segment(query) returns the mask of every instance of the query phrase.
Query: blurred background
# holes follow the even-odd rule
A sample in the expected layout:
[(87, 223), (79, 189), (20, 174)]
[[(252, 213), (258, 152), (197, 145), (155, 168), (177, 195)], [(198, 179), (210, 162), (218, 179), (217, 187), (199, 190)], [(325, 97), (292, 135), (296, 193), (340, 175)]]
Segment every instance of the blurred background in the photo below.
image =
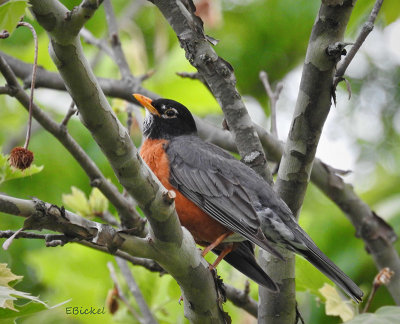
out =
[[(354, 183), (355, 191), (400, 234), (400, 90), (400, 1), (386, 0), (382, 8), (374, 29), (346, 73), (352, 89), (350, 101), (344, 83), (339, 86), (336, 106), (332, 106), (316, 156), (333, 167), (351, 171), (344, 181)], [(261, 70), (266, 70), (273, 86), (282, 81), (284, 87), (278, 103), (278, 133), (281, 140), (286, 139), (296, 100), (307, 43), (320, 1), (297, 0), (197, 0), (198, 12), (204, 20), (206, 32), (220, 41), (214, 50), (234, 67), (239, 91), (243, 95), (253, 120), (268, 129), (270, 111), (267, 97), (258, 76)], [(113, 4), (119, 23), (121, 41), (133, 73), (138, 76), (151, 72), (152, 76), (144, 82), (144, 87), (164, 97), (180, 101), (196, 114), (219, 124), (222, 120), (221, 111), (213, 97), (199, 81), (181, 78), (176, 73), (193, 71), (168, 24), (154, 6), (145, 0), (133, 1), (113, 0)], [(7, 263), (14, 273), (25, 277), (15, 288), (32, 293), (52, 305), (71, 299), (65, 306), (103, 307), (108, 291), (114, 287), (106, 266), (107, 261), (115, 262), (112, 256), (74, 244), (46, 249), (43, 241), (19, 239), (14, 241), (8, 252), (0, 250), (0, 263)], [(341, 211), (314, 186), (310, 184), (299, 222), (323, 251), (368, 293), (377, 271), (362, 242), (356, 238), (354, 229)], [(70, 193), (73, 185), (89, 195), (91, 188), (87, 177), (78, 164), (54, 138), (39, 127), (35, 127), (30, 146), (35, 155), (35, 164), (45, 168), (36, 175), (0, 183), (0, 192), (26, 199), (33, 197), (58, 205), (63, 205), (62, 195)], [(140, 267), (132, 267), (134, 275), (149, 305), (161, 323), (184, 323), (183, 306), (178, 304), (180, 289), (171, 276), (152, 273)], [(323, 299), (318, 290), (327, 280), (303, 260), (298, 259), (297, 274), (298, 304), (306, 323), (340, 323), (340, 318), (325, 315)], [(3, 94), (0, 98), (0, 146), (6, 154), (15, 143), (23, 144), (28, 113), (14, 99)], [(66, 315), (64, 306), (53, 309), (19, 321), (19, 323), (137, 323), (122, 304), (116, 315), (78, 316)], [(117, 182), (103, 155), (79, 120), (75, 116), (68, 125), (70, 132), (111, 181)], [(27, 62), (33, 62), (34, 47), (30, 31), (20, 27), (7, 39), (1, 41), (1, 51)], [(67, 93), (39, 88), (35, 93), (35, 101), (60, 123), (72, 101)], [(98, 77), (119, 78), (118, 68), (106, 54), (82, 40), (86, 54)], [(353, 42), (375, 1), (358, 1), (344, 41)], [(39, 64), (50, 71), (57, 71), (49, 56), (47, 35), (28, 13), (25, 19), (33, 24), (39, 36)], [(85, 27), (96, 37), (107, 41), (104, 9), (100, 8)], [(218, 270), (224, 281), (240, 289), (244, 288), (246, 278), (223, 262)], [(254, 318), (227, 302), (225, 308), (235, 323), (256, 323)], [(0, 230), (17, 230), (22, 226), (23, 218), (0, 214)], [(385, 288), (380, 288), (370, 310), (394, 304)], [(126, 102), (110, 98), (110, 102), (122, 121), (126, 121)], [(136, 144), (140, 145), (140, 115), (132, 136)], [(250, 296), (257, 299), (257, 286), (252, 282)], [(60, 1), (71, 9), (81, 1)]]

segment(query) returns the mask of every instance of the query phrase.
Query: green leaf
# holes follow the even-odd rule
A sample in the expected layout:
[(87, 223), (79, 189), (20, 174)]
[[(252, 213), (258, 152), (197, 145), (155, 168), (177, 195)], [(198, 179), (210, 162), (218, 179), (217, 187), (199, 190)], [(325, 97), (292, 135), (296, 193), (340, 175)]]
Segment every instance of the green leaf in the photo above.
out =
[(98, 188), (93, 188), (93, 189), (90, 194), (89, 199), (89, 207), (92, 215), (98, 215), (102, 214), (108, 210), (108, 201), (107, 199)]
[(355, 309), (354, 305), (351, 300), (342, 298), (334, 287), (328, 284), (323, 284), (325, 285), (321, 288), (319, 290), (326, 300), (325, 310), (327, 315), (336, 316), (340, 316), (343, 321), (352, 319), (355, 315)]
[(71, 188), (72, 193), (70, 194), (63, 194), (62, 196), (62, 200), (65, 205), (70, 209), (74, 211), (78, 214), (83, 217), (88, 217), (92, 216), (90, 207), (89, 202), (85, 195), (85, 193), (81, 190), (73, 186)]
[(390, 324), (399, 323), (400, 319), (400, 307), (396, 306), (385, 306), (380, 308), (374, 313), (367, 313), (361, 314), (353, 318), (353, 319), (344, 323), (348, 324)]
[(12, 322), (11, 320), (17, 319), (16, 318), (28, 315), (49, 309), (46, 304), (42, 303), (43, 302), (38, 303), (38, 302), (31, 301), (21, 306), (16, 305), (15, 310), (7, 309), (0, 308), (0, 317), (2, 320), (9, 319), (11, 324)]
[(3, 182), (15, 179), (20, 178), (31, 176), (42, 171), (44, 167), (45, 166), (37, 166), (33, 164), (28, 168), (24, 170), (21, 170), (13, 168), (9, 165), (8, 159), (9, 155), (4, 155), (0, 153), (0, 184), (4, 183)]
[(19, 298), (26, 299), (28, 299), (37, 303), (41, 303), (47, 307), (47, 305), (43, 302), (38, 299), (38, 297), (33, 296), (28, 293), (16, 290), (10, 287), (2, 286), (0, 286), (0, 308), (4, 308), (12, 310), (18, 312), (18, 310), (14, 307), (13, 302)]
[[(3, 309), (9, 310), (13, 312), (19, 312), (19, 310), (14, 307), (14, 301), (19, 298), (28, 299), (37, 303), (43, 304), (48, 309), (47, 305), (34, 296), (32, 296), (28, 293), (16, 290), (9, 285), (10, 283), (20, 279), (23, 277), (13, 274), (6, 264), (2, 263), (0, 265), (0, 310)], [(0, 314), (0, 318), (4, 318), (3, 317), (4, 310)]]
[(0, 263), (0, 286), (8, 287), (11, 288), (10, 283), (14, 281), (18, 281), (23, 278), (23, 276), (19, 276), (12, 273), (5, 263)]
[(0, 6), (0, 31), (7, 30), (10, 34), (13, 32), (24, 13), (28, 5), (27, 0), (11, 0), (1, 5)]

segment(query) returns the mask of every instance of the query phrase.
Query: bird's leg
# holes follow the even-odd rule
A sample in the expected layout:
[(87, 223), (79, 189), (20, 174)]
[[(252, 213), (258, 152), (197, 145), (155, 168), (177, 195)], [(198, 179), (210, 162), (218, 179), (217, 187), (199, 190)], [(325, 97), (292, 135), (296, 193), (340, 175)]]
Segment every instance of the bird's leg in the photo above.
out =
[(230, 243), (220, 254), (213, 264), (208, 266), (210, 270), (215, 269), (225, 256), (233, 250), (234, 244), (235, 243)]
[(213, 242), (204, 249), (202, 253), (202, 255), (204, 258), (206, 254), (217, 246), (225, 239), (230, 235), (233, 233), (231, 232), (227, 232), (229, 233), (225, 233), (220, 236)]

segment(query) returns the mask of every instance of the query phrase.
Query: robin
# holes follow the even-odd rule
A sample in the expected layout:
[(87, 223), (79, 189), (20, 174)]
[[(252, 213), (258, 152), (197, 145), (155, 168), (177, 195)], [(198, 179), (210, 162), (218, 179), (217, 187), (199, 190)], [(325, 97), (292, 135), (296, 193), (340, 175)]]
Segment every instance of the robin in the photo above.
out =
[(175, 207), (182, 226), (186, 227), (199, 245), (204, 246), (203, 256), (212, 251), (219, 256), (211, 267), (216, 267), (222, 259), (259, 284), (273, 291), (279, 291), (279, 287), (261, 268), (256, 261), (253, 248), (254, 244), (280, 258), (283, 258), (276, 247), (283, 247), (304, 257), (346, 292), (355, 301), (361, 301), (363, 293), (356, 284), (323, 254), (308, 235), (299, 225), (287, 205), (280, 199), (271, 186), (250, 168), (219, 147), (205, 142), (198, 137), (196, 125), (193, 117), (187, 108), (174, 100), (164, 99), (153, 100), (139, 94), (133, 94), (137, 101), (147, 109), (143, 130), (145, 139), (140, 152), (141, 156), (166, 189), (176, 191)]

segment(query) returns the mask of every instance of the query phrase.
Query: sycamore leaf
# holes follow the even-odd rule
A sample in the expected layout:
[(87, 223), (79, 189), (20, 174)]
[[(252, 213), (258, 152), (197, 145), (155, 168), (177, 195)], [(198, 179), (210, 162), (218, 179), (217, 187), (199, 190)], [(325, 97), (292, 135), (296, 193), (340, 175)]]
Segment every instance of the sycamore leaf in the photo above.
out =
[(92, 215), (97, 215), (102, 214), (108, 210), (108, 201), (107, 199), (98, 188), (93, 188), (93, 189), (90, 194), (89, 199), (89, 207)]
[(10, 34), (13, 32), (21, 18), (24, 14), (28, 4), (27, 0), (10, 0), (0, 6), (0, 31), (7, 30)]
[(44, 310), (53, 309), (61, 306), (69, 302), (71, 299), (50, 307), (44, 303), (40, 302), (30, 301), (22, 305), (15, 305), (16, 311), (10, 309), (4, 308), (0, 308), (0, 318), (2, 324), (15, 324), (15, 319), (25, 316), (33, 314)]
[(46, 305), (44, 302), (40, 301), (38, 297), (33, 296), (28, 293), (16, 290), (10, 287), (0, 286), (0, 308), (6, 308), (11, 309), (15, 311), (19, 311), (18, 310), (14, 308), (13, 301), (18, 299), (19, 298), (28, 299), (41, 304)]
[(347, 321), (351, 319), (355, 316), (355, 309), (352, 303), (349, 299), (343, 299), (339, 294), (335, 287), (325, 283), (323, 287), (318, 290), (323, 295), (326, 300), (325, 310), (327, 315), (335, 316), (339, 316), (343, 321)]
[(16, 275), (12, 273), (5, 263), (0, 263), (0, 286), (11, 288), (10, 283), (18, 280), (18, 281), (22, 279), (24, 277), (22, 276)]
[(0, 308), (9, 309), (13, 311), (18, 312), (18, 311), (14, 306), (13, 302), (19, 298), (28, 299), (41, 304), (46, 305), (36, 297), (32, 296), (28, 293), (23, 292), (16, 290), (10, 286), (10, 283), (14, 282), (23, 278), (24, 277), (13, 274), (6, 264), (2, 263), (0, 265)]
[(42, 171), (43, 170), (43, 166), (37, 166), (33, 164), (28, 168), (24, 170), (21, 170), (13, 168), (9, 165), (8, 159), (9, 155), (4, 155), (0, 153), (0, 184), (6, 181), (15, 179), (20, 178), (31, 176)]
[(351, 320), (344, 323), (349, 324), (394, 324), (400, 322), (400, 307), (396, 306), (385, 306), (380, 308), (374, 313), (367, 313), (361, 314), (355, 317)]
[(88, 217), (92, 216), (90, 208), (89, 202), (86, 197), (84, 192), (76, 187), (72, 186), (71, 189), (72, 193), (70, 194), (63, 194), (62, 197), (63, 204), (64, 204), (70, 209), (74, 211), (78, 214), (83, 217)]
[(12, 323), (16, 323), (13, 321), (17, 318), (28, 315), (32, 314), (45, 310), (49, 309), (49, 307), (45, 304), (41, 302), (29, 301), (31, 302), (26, 303), (23, 305), (15, 305), (15, 309), (14, 310), (7, 308), (0, 308), (0, 317), (2, 321), (1, 323)]

